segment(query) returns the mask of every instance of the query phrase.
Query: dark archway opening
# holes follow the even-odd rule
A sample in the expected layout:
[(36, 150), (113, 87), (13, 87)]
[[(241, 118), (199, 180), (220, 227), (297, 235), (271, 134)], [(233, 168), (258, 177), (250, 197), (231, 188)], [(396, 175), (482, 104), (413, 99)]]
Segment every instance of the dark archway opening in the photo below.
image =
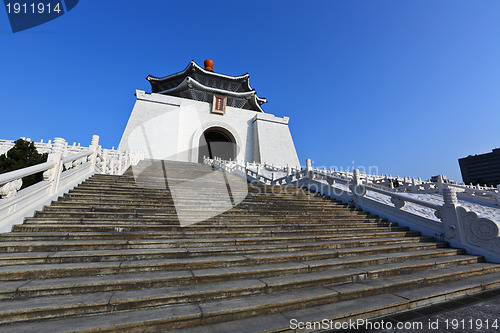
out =
[(234, 160), (236, 157), (236, 144), (234, 139), (232, 135), (228, 132), (223, 129), (217, 128), (211, 128), (206, 130), (200, 138), (199, 151), (199, 162), (202, 163), (204, 156), (212, 159), (215, 157), (225, 160)]

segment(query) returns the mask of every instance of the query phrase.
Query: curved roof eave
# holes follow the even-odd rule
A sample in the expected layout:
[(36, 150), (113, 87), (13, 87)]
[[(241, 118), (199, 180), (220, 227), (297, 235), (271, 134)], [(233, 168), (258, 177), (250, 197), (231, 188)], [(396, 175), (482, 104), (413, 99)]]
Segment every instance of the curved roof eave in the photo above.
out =
[(252, 90), (248, 82), (249, 77), (248, 73), (238, 76), (231, 76), (213, 72), (206, 70), (200, 67), (193, 59), (183, 71), (159, 78), (151, 75), (148, 75), (146, 79), (149, 81), (162, 81), (174, 78), (179, 76), (186, 75), (191, 69), (195, 68), (206, 74), (215, 76), (236, 81), (241, 80), (246, 80), (249, 90)]
[(259, 103), (259, 99), (261, 99), (255, 95), (250, 99), (250, 104), (252, 104), (255, 108), (259, 110), (260, 112), (265, 113), (263, 109), (261, 107), (261, 103)]
[(268, 102), (266, 98), (262, 98), (257, 96), (257, 100), (260, 105), (261, 105)]
[(230, 96), (244, 98), (250, 97), (257, 94), (255, 91), (243, 92), (234, 92), (216, 88), (206, 86), (200, 83), (191, 77), (187, 77), (176, 87), (159, 92), (157, 93), (162, 94), (172, 92), (176, 92), (181, 90), (187, 86), (191, 85), (197, 88), (208, 91), (214, 93)]
[(149, 81), (162, 81), (180, 76), (186, 74), (192, 66), (194, 62), (194, 60), (192, 60), (185, 69), (177, 73), (171, 74), (160, 78), (150, 75), (149, 75), (145, 78)]
[(251, 105), (255, 107), (259, 111), (264, 113), (263, 109), (260, 106), (260, 102), (264, 101), (263, 103), (267, 102), (267, 99), (258, 97), (255, 90), (247, 92), (233, 92), (225, 90), (209, 87), (202, 84), (190, 77), (186, 77), (177, 87), (158, 92), (158, 94), (164, 94), (181, 91), (187, 88), (191, 88), (193, 86), (201, 90), (205, 90), (214, 93), (229, 96), (242, 98), (249, 99)]

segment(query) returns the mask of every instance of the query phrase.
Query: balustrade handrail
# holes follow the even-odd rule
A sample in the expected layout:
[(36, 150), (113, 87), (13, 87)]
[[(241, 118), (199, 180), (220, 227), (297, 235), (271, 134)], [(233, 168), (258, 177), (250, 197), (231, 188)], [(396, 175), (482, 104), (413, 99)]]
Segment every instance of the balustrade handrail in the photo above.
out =
[[(29, 216), (58, 197), (94, 174), (121, 174), (131, 165), (135, 165), (145, 156), (141, 153), (135, 152), (102, 149), (99, 145), (99, 136), (93, 135), (90, 146), (84, 147), (78, 145), (68, 146), (66, 141), (61, 138), (54, 138), (53, 143), (49, 142), (42, 148), (49, 151), (48, 161), (36, 165), (6, 173), (0, 175), (0, 232), (9, 232), (13, 225), (21, 223), (25, 217)], [(22, 190), (22, 178), (35, 174), (43, 171), (43, 180)]]
[(443, 207), (440, 205), (431, 203), (421, 200), (413, 198), (403, 195), (374, 187), (365, 185), (360, 185), (366, 188), (367, 190), (375, 192), (399, 199), (404, 201), (409, 202), (426, 207), (436, 210), (439, 210)]
[(82, 158), (87, 157), (93, 154), (94, 153), (92, 150), (89, 150), (70, 155), (67, 156), (62, 158), (62, 163), (64, 164), (78, 160)]
[[(376, 187), (371, 184), (358, 184), (361, 186), (370, 191), (376, 192), (382, 194), (392, 197), (398, 198), (398, 199), (437, 210), (441, 209), (441, 205), (434, 204), (421, 200), (413, 198), (408, 197), (397, 193)], [(316, 170), (311, 171), (315, 174), (318, 174), (324, 177), (326, 177), (345, 184), (348, 184), (352, 182), (352, 180), (349, 180), (335, 176), (330, 175), (326, 175), (323, 173), (318, 173)]]
[[(56, 161), (49, 161), (38, 164), (17, 170), (11, 171), (6, 173), (0, 174), (0, 185), (35, 174), (41, 172), (45, 171), (52, 168), (56, 165)], [(62, 158), (62, 163), (64, 164), (78, 160), (82, 158), (87, 157), (93, 154), (93, 150), (88, 150), (83, 152), (69, 155)]]
[[(245, 166), (235, 161), (229, 161), (214, 159), (205, 159), (206, 162), (225, 171), (231, 171), (231, 168), (238, 167), (238, 166), (245, 170), (246, 175), (256, 181), (274, 184), (282, 184), (283, 181), (289, 181), (286, 183), (291, 183), (301, 178), (300, 175), (306, 173), (306, 170), (299, 170), (279, 178), (274, 179), (265, 175), (259, 174), (258, 170), (256, 171), (252, 170)], [(366, 190), (375, 192), (428, 208), (438, 211), (442, 209), (442, 205), (432, 203), (400, 194), (396, 192), (399, 189), (408, 189), (414, 186), (422, 186), (427, 187), (432, 186), (437, 189), (437, 183), (428, 182), (412, 185), (409, 184), (401, 186), (392, 190), (381, 185), (373, 184), (365, 184), (361, 182), (359, 185), (364, 187)], [(310, 172), (318, 177), (325, 179), (348, 185), (353, 183), (352, 173), (345, 173), (345, 178), (340, 176), (336, 176), (324, 171), (316, 169), (309, 170)], [(496, 192), (470, 188), (469, 189), (488, 195), (494, 196)], [(448, 184), (447, 182), (446, 187), (463, 188), (463, 186), (456, 184)], [(266, 168), (266, 164), (256, 165), (254, 162), (253, 166), (259, 168), (259, 167)], [(282, 169), (274, 167), (277, 171)], [(368, 176), (363, 178), (368, 181)]]
[[(381, 216), (392, 219), (405, 225), (409, 225), (429, 236), (434, 236), (449, 242), (451, 246), (463, 248), (474, 254), (482, 255), (488, 260), (500, 263), (500, 230), (500, 222), (489, 219), (460, 206), (457, 196), (456, 186), (441, 181), (437, 183), (412, 180), (405, 183), (402, 189), (410, 189), (413, 193), (418, 187), (422, 187), (425, 193), (434, 193), (437, 189), (443, 196), (443, 203), (439, 204), (426, 201), (403, 194), (397, 193), (398, 188), (378, 188), (382, 185), (371, 183), (369, 177), (360, 175), (358, 169), (351, 172), (331, 172), (313, 169), (308, 159), (305, 170), (295, 169), (293, 173), (289, 168), (284, 169), (287, 175), (276, 179), (274, 172), (271, 177), (259, 173), (266, 167), (262, 164), (258, 165), (254, 163), (241, 164), (235, 161), (225, 161), (218, 159), (210, 159), (204, 158), (204, 163), (226, 172), (233, 172), (244, 177), (251, 182), (268, 184), (289, 185), (308, 188), (324, 195), (330, 196)], [(421, 209), (404, 209), (406, 203), (412, 204), (435, 211), (433, 215), (420, 214)], [(377, 198), (367, 194), (368, 190), (391, 198), (390, 202), (377, 200)], [(471, 190), (494, 195), (494, 191), (487, 192), (472, 188)], [(337, 186), (335, 189), (335, 184), (347, 185), (348, 189)], [(500, 203), (500, 194), (497, 194), (497, 202)]]
[(468, 186), (468, 185), (448, 184), (446, 184), (450, 187), (452, 187), (465, 190), (463, 191), (465, 192), (470, 191), (478, 193), (488, 194), (490, 195), (494, 195), (497, 193), (498, 189), (493, 188), (489, 189), (480, 189)]
[(45, 171), (52, 168), (56, 165), (56, 161), (49, 161), (21, 169), (12, 171), (6, 173), (0, 174), (0, 185), (2, 185), (18, 179), (19, 179), (41, 172)]
[[(442, 207), (441, 205), (435, 204), (418, 199), (399, 194), (394, 192), (379, 188), (373, 184), (359, 184), (367, 190), (375, 192), (418, 205), (439, 211)], [(304, 169), (296, 172), (279, 178), (273, 179), (264, 175), (258, 174), (258, 172), (249, 169), (242, 165), (240, 166), (247, 170), (246, 174), (255, 180), (280, 184), (283, 180), (292, 179), (306, 172)], [(329, 174), (323, 171), (312, 169), (311, 173), (327, 179), (331, 179), (344, 184), (348, 184), (352, 183), (352, 179), (347, 178), (343, 178)], [(211, 164), (227, 171), (229, 170), (228, 166), (233, 163), (237, 166), (239, 165), (237, 162), (233, 161), (215, 160), (205, 159), (205, 161), (211, 163)], [(251, 171), (255, 176), (250, 175), (247, 171)]]

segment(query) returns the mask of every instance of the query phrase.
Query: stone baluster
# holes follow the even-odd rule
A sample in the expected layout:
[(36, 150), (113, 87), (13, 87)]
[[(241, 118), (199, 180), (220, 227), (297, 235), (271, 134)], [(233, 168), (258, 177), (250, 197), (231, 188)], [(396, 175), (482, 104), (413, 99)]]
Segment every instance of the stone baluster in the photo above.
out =
[(361, 198), (365, 196), (366, 194), (366, 187), (362, 185), (361, 177), (360, 174), (359, 169), (354, 169), (352, 175), (352, 182), (349, 186), (349, 188), (354, 196), (357, 205), (361, 204), (360, 203)]
[(107, 172), (105, 173), (109, 174), (113, 174), (113, 156), (110, 152), (110, 150), (106, 150), (105, 155), (105, 156), (107, 163), (106, 162)]
[(416, 183), (416, 179), (412, 177), (411, 180), (411, 191), (412, 193), (416, 193), (418, 192), (418, 188)]
[(439, 193), (443, 193), (444, 185), (445, 187), (443, 177), (442, 175), (438, 175), (437, 184), (436, 183), (438, 190)]
[(55, 166), (50, 169), (46, 170), (43, 174), (44, 181), (52, 182), (52, 186), (50, 188), (50, 194), (54, 194), (56, 192), (59, 185), (60, 176), (62, 172), (63, 167), (62, 166), (62, 157), (67, 144), (65, 140), (61, 138), (54, 138), (52, 147), (51, 151), (48, 156), (47, 161), (50, 162), (55, 162)]
[(335, 182), (334, 178), (332, 177), (334, 176), (329, 176), (331, 177), (326, 177), (326, 180), (329, 185), (330, 186), (334, 186)]
[(135, 159), (136, 154), (131, 155), (133, 154), (128, 150), (126, 150), (125, 155), (126, 159), (125, 168), (126, 171), (133, 163), (133, 162)]
[(91, 170), (92, 172), (96, 170), (95, 169), (97, 161), (97, 155), (99, 144), (99, 136), (97, 135), (93, 135), (91, 141), (90, 149), (93, 153), (89, 157), (89, 161), (91, 165)]
[(459, 217), (457, 213), (458, 203), (456, 192), (454, 188), (443, 188), (443, 195), (444, 203), (441, 212), (436, 214), (442, 220), (446, 237), (449, 239), (453, 239), (462, 243), (464, 241), (462, 238)]
[(311, 159), (306, 159), (306, 171), (307, 177), (309, 180), (313, 180), (314, 176), (313, 174), (313, 170), (312, 166)]
[(114, 155), (110, 155), (109, 158), (109, 174), (111, 175), (115, 175), (116, 167), (116, 157)]
[(123, 158), (121, 153), (119, 153), (118, 158), (118, 167), (117, 174), (120, 175), (122, 174), (122, 168)]

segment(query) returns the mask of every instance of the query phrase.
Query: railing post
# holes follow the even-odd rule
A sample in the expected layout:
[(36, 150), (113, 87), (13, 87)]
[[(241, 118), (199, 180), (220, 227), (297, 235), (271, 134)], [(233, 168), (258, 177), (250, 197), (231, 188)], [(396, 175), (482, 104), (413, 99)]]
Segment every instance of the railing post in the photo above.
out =
[(93, 151), (92, 155), (90, 155), (90, 158), (89, 158), (91, 166), (91, 171), (94, 172), (96, 167), (97, 159), (97, 155), (99, 143), (99, 136), (97, 135), (93, 135), (91, 141), (90, 150)]
[(444, 182), (443, 177), (442, 175), (438, 175), (437, 184), (438, 191), (439, 193), (443, 193), (444, 186)]
[(122, 167), (123, 173), (129, 168), (130, 164), (130, 153), (127, 151), (124, 152), (119, 154), (123, 155), (122, 156), (123, 165)]
[(109, 157), (109, 173), (110, 175), (114, 175), (115, 173), (115, 162), (116, 160), (114, 156), (112, 155), (108, 155)]
[(54, 194), (58, 189), (60, 177), (62, 172), (62, 158), (65, 148), (67, 144), (65, 140), (61, 138), (54, 138), (52, 147), (51, 151), (48, 156), (47, 161), (52, 161), (57, 162), (53, 168), (46, 170), (43, 174), (44, 181), (52, 182), (52, 186), (50, 188), (50, 194)]
[(360, 173), (358, 169), (354, 169), (353, 172), (353, 182), (355, 186), (361, 185), (361, 180)]
[(311, 159), (306, 159), (306, 178), (310, 181), (314, 180), (313, 179), (313, 170), (312, 166)]
[(366, 189), (362, 184), (359, 170), (354, 168), (353, 172), (353, 176), (352, 183), (349, 187), (351, 191), (355, 198), (357, 204), (359, 204), (359, 200), (366, 195)]
[(444, 230), (446, 238), (454, 240), (462, 244), (464, 243), (463, 236), (461, 230), (460, 222), (459, 218), (457, 214), (458, 202), (455, 190), (454, 188), (443, 188), (443, 195), (444, 203), (442, 207), (441, 215), (441, 219), (443, 223)]
[(411, 192), (413, 193), (417, 193), (418, 191), (418, 187), (416, 186), (416, 182), (415, 178), (412, 177), (411, 181), (412, 183), (411, 188)]
[(102, 155), (103, 155), (103, 159), (102, 163), (103, 167), (102, 167), (104, 175), (105, 174), (109, 174), (108, 169), (109, 171), (109, 165), (110, 161), (109, 156), (109, 152), (107, 150), (103, 150)]
[(119, 156), (118, 154), (118, 171), (117, 169), (118, 175), (120, 175), (122, 174), (122, 166), (123, 160), (122, 153), (120, 152), (118, 152)]

